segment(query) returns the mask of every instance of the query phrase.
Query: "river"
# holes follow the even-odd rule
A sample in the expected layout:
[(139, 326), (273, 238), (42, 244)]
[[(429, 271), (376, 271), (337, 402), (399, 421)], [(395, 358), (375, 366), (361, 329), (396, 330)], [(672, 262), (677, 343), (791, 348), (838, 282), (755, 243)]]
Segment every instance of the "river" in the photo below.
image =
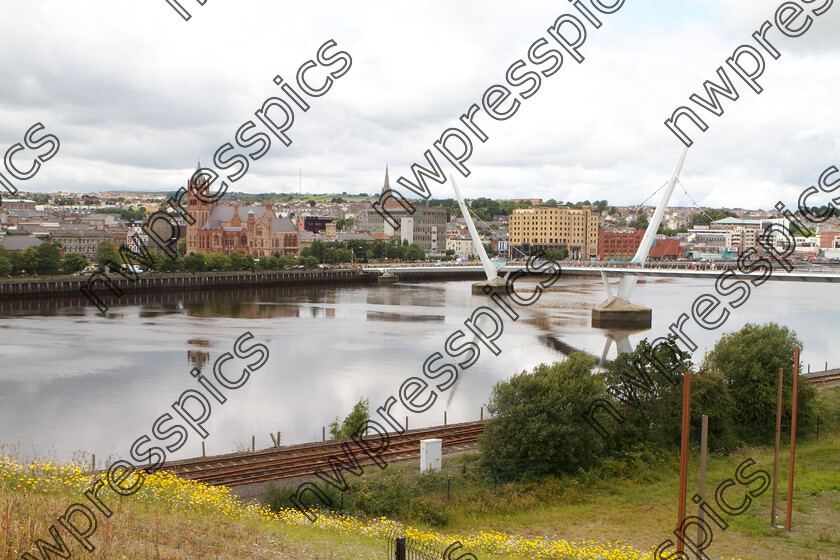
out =
[[(104, 316), (91, 306), (39, 303), (9, 311), (0, 303), (0, 454), (66, 460), (77, 451), (127, 458), (132, 442), (151, 431), (152, 424), (185, 390), (200, 388), (189, 372), (196, 365), (212, 378), (212, 365), (246, 331), (269, 349), (270, 357), (242, 388), (227, 392), (227, 403), (214, 406), (205, 424), (207, 454), (227, 453), (249, 446), (255, 434), (257, 449), (273, 445), (268, 433), (281, 432), (284, 445), (321, 439), (322, 427), (347, 414), (360, 397), (369, 398), (372, 409), (384, 403), (408, 376), (420, 375), (426, 357), (444, 349), (445, 341), (486, 298), (472, 295), (469, 281), (305, 288), (163, 295), (142, 303), (114, 306)], [(559, 360), (568, 349), (582, 349), (600, 358), (611, 332), (590, 328), (590, 308), (606, 298), (600, 279), (563, 278), (531, 307), (517, 309), (522, 318), (507, 322), (497, 343), (503, 352), (496, 357), (484, 347), (476, 364), (467, 370), (427, 413), (410, 415), (409, 428), (442, 424), (445, 410), (450, 423), (477, 420), (496, 382), (543, 362)], [(753, 290), (751, 298), (718, 331), (692, 331), (698, 362), (721, 335), (747, 324), (774, 321), (795, 330), (804, 343), (802, 360), (815, 370), (837, 366), (836, 343), (840, 305), (833, 285), (771, 281)], [(689, 311), (695, 296), (711, 291), (708, 280), (650, 279), (636, 287), (632, 301), (653, 308), (653, 329), (630, 334), (631, 343), (664, 335), (680, 313)], [(185, 458), (201, 454), (201, 440), (192, 433), (185, 446), (168, 458)], [(397, 405), (393, 408), (400, 419), (408, 414)], [(608, 360), (616, 355), (612, 344)]]

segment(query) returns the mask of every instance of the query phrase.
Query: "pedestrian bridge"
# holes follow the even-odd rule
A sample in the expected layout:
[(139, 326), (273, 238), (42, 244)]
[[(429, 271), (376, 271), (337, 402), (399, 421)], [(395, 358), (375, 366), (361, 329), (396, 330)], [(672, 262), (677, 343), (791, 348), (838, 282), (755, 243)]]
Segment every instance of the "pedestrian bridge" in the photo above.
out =
[[(700, 263), (682, 262), (648, 263), (642, 268), (638, 263), (587, 261), (559, 261), (563, 276), (599, 276), (603, 273), (610, 275), (624, 275), (631, 274), (637, 276), (683, 278), (706, 278), (712, 281), (726, 270), (732, 270), (741, 278), (761, 278), (762, 272), (744, 273), (737, 270), (735, 263)], [(439, 275), (443, 278), (456, 274), (474, 273), (483, 274), (484, 268), (479, 264), (451, 265), (439, 266), (427, 264), (395, 264), (395, 265), (362, 266), (363, 273), (379, 275), (388, 272), (398, 275), (402, 273), (408, 278), (422, 272), (425, 275)], [(812, 265), (799, 265), (789, 272), (775, 265), (769, 280), (803, 282), (840, 282), (840, 266)], [(500, 274), (526, 269), (524, 263), (511, 262), (499, 268)], [(550, 272), (548, 266), (544, 272)]]

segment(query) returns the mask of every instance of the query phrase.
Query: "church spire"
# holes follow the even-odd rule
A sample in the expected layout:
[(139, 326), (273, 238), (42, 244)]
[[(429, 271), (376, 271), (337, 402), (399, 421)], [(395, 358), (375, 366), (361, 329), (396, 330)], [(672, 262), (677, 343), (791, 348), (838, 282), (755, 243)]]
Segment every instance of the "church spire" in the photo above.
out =
[(389, 179), (388, 166), (386, 163), (386, 170), (384, 184), (382, 191), (382, 194), (386, 194), (385, 193), (390, 191)]

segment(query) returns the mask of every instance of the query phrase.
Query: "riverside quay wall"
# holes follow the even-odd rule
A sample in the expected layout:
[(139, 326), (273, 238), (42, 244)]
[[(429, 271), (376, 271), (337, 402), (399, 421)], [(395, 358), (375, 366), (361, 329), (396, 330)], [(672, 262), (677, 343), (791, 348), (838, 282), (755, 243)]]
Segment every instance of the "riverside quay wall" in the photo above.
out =
[[(296, 284), (312, 284), (342, 282), (363, 282), (375, 280), (355, 269), (341, 269), (320, 271), (279, 271), (196, 274), (168, 274), (141, 276), (132, 281), (117, 274), (111, 275), (107, 281), (103, 280), (97, 292), (107, 300), (118, 298), (122, 293), (154, 292), (161, 291), (177, 291), (187, 289), (203, 290)], [(88, 285), (89, 277), (82, 277), (50, 280), (40, 279), (0, 282), (0, 299), (19, 297), (55, 297), (78, 296), (82, 287)]]
[[(107, 302), (114, 302), (122, 294), (174, 292), (178, 291), (226, 289), (260, 287), (277, 287), (297, 285), (312, 285), (342, 283), (375, 283), (380, 273), (371, 273), (354, 268), (343, 269), (300, 271), (266, 271), (208, 274), (167, 274), (140, 276), (134, 281), (116, 274), (111, 275), (107, 281), (101, 280), (96, 293)], [(83, 276), (76, 278), (5, 280), (0, 282), (0, 303), (11, 299), (34, 298), (63, 298), (84, 300), (79, 291), (89, 283), (89, 277)], [(427, 271), (408, 271), (392, 270), (402, 281), (430, 281), (471, 280), (484, 278), (484, 272), (468, 271), (443, 271), (431, 268)]]

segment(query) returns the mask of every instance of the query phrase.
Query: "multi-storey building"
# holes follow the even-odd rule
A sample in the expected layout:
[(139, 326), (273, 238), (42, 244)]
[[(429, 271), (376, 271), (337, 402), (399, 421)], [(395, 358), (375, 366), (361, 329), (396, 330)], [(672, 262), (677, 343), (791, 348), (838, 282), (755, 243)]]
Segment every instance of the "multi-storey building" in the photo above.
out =
[(840, 249), (840, 231), (822, 231), (819, 235), (819, 247), (826, 249)]
[(790, 223), (785, 218), (767, 219), (741, 219), (729, 217), (715, 221), (710, 224), (709, 229), (729, 232), (731, 236), (730, 246), (736, 248), (739, 253), (750, 248), (761, 250), (757, 240), (770, 226), (774, 226), (769, 232), (773, 245), (780, 246), (786, 243), (784, 239), (790, 229)]
[(195, 223), (187, 225), (186, 252), (220, 253), (239, 252), (249, 254), (254, 258), (278, 254), (285, 255), (297, 255), (300, 249), (300, 238), (299, 229), (295, 221), (277, 216), (274, 212), (270, 203), (260, 206), (221, 205), (217, 203), (206, 203), (196, 195), (200, 194), (205, 201), (210, 199), (209, 188), (205, 180), (197, 183), (191, 179), (188, 186), (187, 212), (195, 218)]
[[(638, 230), (631, 232), (606, 232), (602, 228), (599, 232), (598, 243), (598, 260), (630, 260), (636, 253), (645, 234), (645, 230)], [(685, 256), (685, 252), (681, 247), (680, 239), (654, 238), (648, 254), (648, 260), (676, 259)]]
[(0, 208), (8, 210), (34, 210), (36, 205), (36, 201), (25, 199), (7, 199), (0, 199)]
[[(415, 211), (411, 213), (395, 200), (388, 198), (384, 205), (384, 210), (401, 225), (397, 231), (378, 211), (371, 209), (367, 211), (368, 219), (368, 230), (372, 233), (382, 233), (392, 236), (399, 235), (401, 241), (407, 241), (418, 245), (429, 255), (441, 255), (445, 253), (446, 247), (446, 208), (429, 206), (412, 202)], [(384, 194), (390, 191), (388, 171), (386, 166), (385, 180), (382, 192)]]
[(469, 259), (473, 259), (478, 257), (478, 252), (471, 238), (451, 238), (446, 240), (446, 249), (453, 251), (455, 255)]
[(570, 258), (588, 260), (596, 257), (598, 248), (598, 213), (587, 208), (577, 209), (561, 206), (557, 207), (540, 206), (533, 208), (515, 209), (509, 217), (509, 241), (511, 257), (534, 254), (537, 250), (552, 248), (568, 250)]
[(57, 228), (51, 232), (51, 240), (59, 243), (64, 254), (71, 253), (79, 253), (89, 260), (93, 260), (96, 254), (96, 250), (99, 244), (103, 241), (115, 241), (109, 231), (103, 229), (87, 228), (71, 228)]

